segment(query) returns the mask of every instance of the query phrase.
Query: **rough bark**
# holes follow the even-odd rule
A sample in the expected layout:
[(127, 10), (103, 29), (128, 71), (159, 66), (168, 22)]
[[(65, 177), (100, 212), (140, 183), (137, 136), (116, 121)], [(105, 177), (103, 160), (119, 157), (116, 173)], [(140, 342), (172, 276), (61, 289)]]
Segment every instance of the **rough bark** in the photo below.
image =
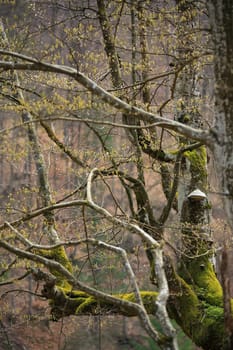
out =
[(233, 35), (233, 3), (229, 0), (213, 0), (209, 2), (209, 14), (212, 26), (212, 31), (215, 55), (214, 57), (215, 67), (215, 121), (212, 133), (214, 141), (213, 146), (213, 150), (216, 162), (216, 166), (220, 175), (221, 173), (220, 184), (221, 190), (227, 216), (232, 229), (233, 229), (233, 159), (232, 155), (233, 143), (233, 72), (232, 68), (233, 64), (233, 43), (232, 39)]

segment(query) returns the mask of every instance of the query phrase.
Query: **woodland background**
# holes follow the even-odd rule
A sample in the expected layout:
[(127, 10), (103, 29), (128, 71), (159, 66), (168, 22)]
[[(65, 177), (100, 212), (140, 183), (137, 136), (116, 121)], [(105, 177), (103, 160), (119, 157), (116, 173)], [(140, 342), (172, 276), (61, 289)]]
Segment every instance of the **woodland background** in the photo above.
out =
[[(26, 71), (18, 73), (17, 79), (12, 79), (12, 72), (2, 71), (0, 98), (0, 191), (1, 204), (0, 213), (1, 224), (15, 220), (32, 209), (43, 207), (46, 203), (40, 185), (32, 138), (28, 137), (30, 121), (22, 117), (25, 107), (35, 119), (33, 123), (48, 176), (52, 203), (58, 203), (64, 200), (81, 198), (85, 193), (87, 175), (92, 168), (109, 170), (109, 176), (104, 175), (94, 183), (94, 197), (100, 205), (121, 218), (134, 213), (136, 218), (141, 216), (136, 197), (126, 196), (126, 191), (131, 191), (135, 183), (111, 176), (110, 169), (116, 166), (129, 177), (143, 179), (156, 217), (160, 216), (167, 202), (166, 181), (169, 176), (174, 177), (173, 164), (166, 160), (161, 152), (172, 153), (182, 141), (172, 130), (158, 129), (155, 136), (153, 129), (146, 129), (140, 145), (136, 143), (133, 129), (120, 127), (121, 113), (116, 111), (66, 77), (54, 74)], [(198, 107), (198, 121), (204, 129), (212, 125), (213, 95), (213, 60), (207, 16), (201, 2), (191, 11), (177, 11), (177, 2), (155, 1), (105, 1), (110, 20), (121, 76), (119, 85), (117, 72), (111, 74), (113, 69), (106, 56), (106, 47), (101, 30), (95, 1), (17, 1), (0, 1), (0, 15), (4, 25), (5, 42), (10, 50), (48, 62), (75, 67), (100, 85), (122, 99), (169, 118), (176, 110), (183, 121)], [(0, 278), (0, 349), (61, 349), (65, 350), (80, 349), (157, 349), (142, 327), (138, 319), (117, 315), (103, 316), (99, 315), (71, 316), (62, 318), (57, 322), (52, 322), (49, 305), (41, 295), (40, 285), (26, 272), (30, 262), (13, 257), (1, 247)], [(150, 267), (145, 251), (145, 243), (138, 237), (110, 222), (93, 210), (76, 207), (55, 211), (56, 228), (62, 240), (81, 239), (91, 237), (123, 247), (127, 252), (140, 288), (144, 290), (151, 290)], [(87, 246), (68, 247), (67, 254), (74, 267), (76, 276), (83, 282), (109, 293), (126, 293), (130, 291), (130, 282), (118, 256)], [(208, 233), (213, 237), (217, 275), (221, 281), (220, 260), (222, 247), (227, 247), (227, 257), (230, 266), (232, 261), (232, 244), (218, 186), (218, 174), (211, 154), (208, 150), (208, 213)], [(175, 262), (179, 257), (181, 224), (174, 204), (164, 225), (166, 249)], [(43, 219), (36, 218), (24, 223), (21, 232), (32, 241), (45, 244)], [(192, 70), (195, 70), (195, 91), (185, 95), (181, 96), (180, 87), (187, 64), (191, 61)], [(179, 330), (178, 342), (181, 349), (200, 349)], [(224, 277), (230, 279), (230, 294), (233, 294), (231, 279), (233, 269), (229, 268)], [(181, 45), (185, 46), (186, 63), (178, 60), (182, 55)], [(183, 106), (189, 98), (188, 111), (183, 111)], [(125, 117), (125, 125), (136, 124)], [(0, 234), (11, 235), (10, 228)]]

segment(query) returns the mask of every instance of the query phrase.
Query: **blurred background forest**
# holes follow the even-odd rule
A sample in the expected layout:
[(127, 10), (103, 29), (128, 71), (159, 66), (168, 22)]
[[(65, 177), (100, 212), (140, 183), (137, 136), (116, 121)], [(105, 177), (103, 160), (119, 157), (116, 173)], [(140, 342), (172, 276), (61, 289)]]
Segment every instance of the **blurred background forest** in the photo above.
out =
[[(166, 188), (161, 179), (167, 179), (166, 174), (172, 175), (173, 164), (168, 161), (161, 163), (156, 148), (171, 152), (181, 141), (174, 132), (163, 129), (156, 131), (156, 141), (152, 131), (145, 130), (141, 146), (135, 145), (133, 130), (119, 127), (121, 114), (103, 103), (68, 78), (39, 72), (20, 72), (17, 80), (12, 81), (12, 72), (3, 73), (0, 77), (0, 196), (1, 200), (0, 213), (1, 224), (15, 220), (32, 208), (40, 208), (45, 204), (41, 198), (36, 165), (28, 130), (27, 120), (22, 117), (25, 104), (35, 120), (34, 125), (47, 171), (52, 202), (78, 198), (85, 192), (87, 174), (92, 168), (109, 169), (115, 165), (129, 177), (121, 182), (118, 178), (109, 176), (94, 183), (94, 196), (102, 206), (119, 216), (130, 215), (130, 210), (135, 210), (135, 198), (130, 202), (125, 190), (131, 191), (134, 185), (130, 178), (143, 177), (155, 216), (159, 218), (166, 203)], [(183, 62), (178, 60), (180, 47), (186, 40), (190, 44), (185, 54), (193, 65), (198, 81), (195, 86), (197, 93), (185, 97), (192, 100), (189, 109), (198, 107), (202, 128), (210, 127), (213, 104), (213, 73), (211, 49), (205, 11), (200, 7), (188, 18), (177, 11), (176, 1), (106, 1), (110, 23), (121, 71), (120, 82), (111, 73), (97, 11), (96, 0), (65, 1), (48, 0), (44, 1), (17, 0), (13, 1), (0, 1), (0, 16), (3, 22), (4, 30), (10, 50), (45, 61), (75, 67), (99, 84), (122, 99), (143, 107), (149, 111), (158, 111), (161, 116), (170, 117), (178, 109), (180, 118), (186, 119), (181, 107), (186, 100), (179, 97), (179, 78)], [(25, 350), (120, 349), (151, 350), (156, 348), (137, 320), (120, 316), (71, 316), (52, 323), (50, 319), (49, 308), (41, 296), (39, 285), (29, 276), (23, 276), (27, 262), (13, 258), (1, 248), (0, 277), (0, 349), (19, 349)], [(140, 287), (144, 290), (150, 289), (149, 265), (141, 239), (110, 223), (94, 211), (73, 207), (55, 213), (56, 228), (63, 240), (80, 239), (89, 236), (124, 247), (128, 253)], [(69, 258), (77, 269), (76, 273), (83, 282), (110, 293), (126, 293), (129, 289), (129, 281), (119, 260), (114, 254), (100, 252), (88, 246), (67, 248)], [(218, 176), (212, 156), (208, 153), (208, 199), (210, 203), (208, 229), (213, 237), (217, 262), (222, 242), (230, 248), (228, 257), (232, 262), (231, 243), (217, 184)], [(177, 217), (177, 208), (173, 207), (165, 224), (166, 248), (175, 259), (174, 250), (179, 249), (180, 233), (180, 223)], [(46, 242), (43, 232), (43, 222), (38, 217), (23, 224), (23, 231), (30, 239), (40, 243)], [(179, 330), (179, 349), (188, 350), (199, 349)], [(181, 31), (185, 22), (186, 33)]]

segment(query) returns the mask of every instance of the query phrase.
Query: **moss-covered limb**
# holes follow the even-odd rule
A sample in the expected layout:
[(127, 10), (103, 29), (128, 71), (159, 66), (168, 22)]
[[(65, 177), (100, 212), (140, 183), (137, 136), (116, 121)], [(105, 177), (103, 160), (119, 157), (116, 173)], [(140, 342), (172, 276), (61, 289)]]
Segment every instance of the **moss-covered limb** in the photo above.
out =
[[(55, 261), (62, 265), (66, 270), (72, 273), (72, 266), (67, 256), (64, 246), (61, 244), (54, 247), (52, 247), (48, 249), (43, 248), (38, 245), (34, 245), (32, 241), (31, 241), (22, 234), (8, 222), (5, 222), (8, 227), (15, 233), (17, 239), (22, 243), (33, 253), (46, 258), (46, 259), (50, 259)], [(61, 285), (65, 286), (69, 285), (67, 281), (65, 280), (64, 275), (63, 273), (59, 272), (60, 271), (52, 266), (54, 265), (50, 266), (49, 267), (50, 271), (57, 279), (57, 283), (61, 282)]]
[[(55, 261), (59, 263), (70, 272), (72, 273), (73, 268), (68, 258), (64, 247), (63, 246), (59, 246), (50, 250), (36, 249), (32, 250), (36, 253), (48, 259), (54, 260)], [(70, 285), (66, 280), (63, 273), (62, 275), (58, 270), (51, 267), (49, 267), (50, 271), (56, 278), (57, 279), (56, 284), (61, 286), (65, 288), (65, 287), (69, 289)]]
[[(196, 345), (200, 346), (204, 350), (230, 350), (232, 349), (228, 342), (228, 336), (225, 330), (224, 323), (224, 311), (222, 307), (214, 306), (204, 302), (202, 302), (199, 307), (200, 311), (200, 316), (194, 322), (192, 326), (191, 333), (192, 331), (191, 338)], [(184, 327), (181, 328), (185, 331)]]
[[(200, 301), (190, 286), (180, 279), (180, 283), (170, 296), (168, 308), (169, 307), (170, 316), (173, 317), (187, 335), (198, 345), (207, 350), (216, 350), (231, 349), (226, 347), (227, 341), (227, 336), (224, 330), (224, 317), (223, 308), (219, 306), (214, 306), (202, 301)], [(129, 317), (137, 316), (137, 313), (125, 308), (121, 308), (113, 304), (104, 302), (82, 291), (68, 291), (60, 287), (55, 290), (54, 295), (48, 295), (53, 298), (50, 299), (51, 311), (53, 319), (56, 320), (66, 316), (73, 315), (79, 316), (84, 315), (109, 315), (120, 314)], [(141, 291), (141, 297), (148, 313), (154, 315), (156, 311), (156, 305), (157, 293), (149, 291)], [(120, 299), (135, 302), (135, 296), (133, 292), (128, 294), (118, 294), (114, 296)]]
[[(51, 305), (58, 305), (62, 311), (67, 315), (73, 314), (80, 315), (89, 313), (90, 314), (102, 313), (103, 314), (116, 313), (123, 314), (127, 316), (137, 316), (137, 309), (123, 308), (124, 304), (114, 305), (114, 302), (107, 302), (90, 295), (86, 292), (80, 290), (76, 290), (70, 287), (62, 287), (57, 285), (57, 278), (51, 273), (35, 268), (31, 268), (29, 273), (32, 273), (34, 280), (44, 282), (42, 293), (45, 298), (50, 300)], [(140, 296), (143, 302), (143, 304), (148, 314), (155, 314), (156, 310), (156, 304), (158, 292), (154, 291), (140, 291)], [(137, 298), (135, 293), (124, 293), (112, 295), (115, 298), (133, 303), (137, 303)], [(99, 310), (94, 309), (98, 306)]]
[[(151, 333), (148, 327), (151, 327), (150, 321), (144, 322), (141, 315), (139, 315), (137, 311), (126, 307), (123, 307), (124, 303), (122, 303), (122, 307), (118, 306), (114, 303), (105, 302), (83, 292), (77, 291), (71, 291), (67, 293), (65, 290), (60, 289), (54, 294), (55, 298), (50, 301), (52, 317), (54, 321), (66, 316), (73, 315), (79, 316), (84, 315), (102, 315), (106, 316), (118, 314), (130, 317), (136, 316), (140, 318), (149, 335)], [(146, 292), (141, 292), (141, 298), (143, 299), (147, 313), (155, 314), (156, 310), (156, 306), (157, 292)], [(156, 341), (157, 344), (161, 346), (161, 349), (176, 349), (170, 346), (172, 340), (154, 329), (153, 331), (154, 335), (152, 338)], [(136, 303), (135, 293), (130, 293), (128, 294), (117, 294), (113, 296), (123, 302)]]
[[(183, 259), (182, 264), (186, 269), (191, 277), (195, 280), (195, 276), (192, 276), (192, 273), (195, 273), (193, 268), (190, 269), (189, 266), (196, 266), (198, 271), (202, 265), (209, 271), (208, 260), (211, 255), (211, 250), (213, 242), (210, 236), (208, 228), (209, 220), (209, 212), (208, 214), (209, 205), (207, 199), (186, 197), (188, 193), (198, 188), (205, 192), (207, 191), (208, 180), (207, 171), (207, 160), (206, 147), (203, 145), (198, 148), (184, 152), (184, 156), (188, 161), (186, 172), (188, 171), (189, 184), (185, 190), (186, 198), (183, 200), (182, 205), (181, 213), (183, 250), (186, 255), (194, 257), (191, 259)], [(200, 255), (204, 255), (201, 259)], [(190, 279), (186, 280), (190, 282)]]
[(35, 253), (42, 255), (42, 256), (52, 260), (54, 260), (58, 262), (63, 266), (69, 271), (72, 272), (72, 265), (69, 260), (66, 253), (65, 249), (62, 245), (57, 247), (56, 247), (49, 250), (45, 249), (35, 249)]
[(165, 266), (166, 274), (168, 281), (170, 294), (168, 302), (168, 307), (169, 313), (171, 318), (174, 318), (188, 336), (192, 339), (192, 334), (193, 324), (201, 318), (200, 301), (197, 295), (192, 288), (184, 279), (179, 276), (175, 270), (170, 258), (166, 256), (166, 262)]
[[(177, 212), (178, 210), (177, 192), (179, 183), (180, 175), (180, 170), (182, 162), (182, 156), (191, 154), (195, 154), (196, 150), (202, 147), (202, 143), (194, 143), (189, 145), (181, 147), (179, 150), (171, 152), (174, 158), (175, 166), (174, 164), (173, 175), (171, 177), (171, 172), (167, 164), (162, 164), (160, 168), (162, 184), (163, 191), (168, 201), (167, 205), (164, 209), (165, 214), (163, 213), (159, 221), (162, 222), (164, 217), (167, 218), (166, 212), (170, 213), (171, 205)], [(172, 182), (172, 177), (174, 178)]]
[[(103, 315), (120, 314), (130, 317), (139, 315), (138, 314), (136, 309), (128, 308), (122, 303), (122, 306), (114, 304), (114, 302), (107, 302), (97, 298), (85, 292), (77, 290), (73, 290), (69, 288), (65, 288), (46, 282), (42, 291), (43, 296), (50, 300), (51, 312), (54, 320), (57, 320), (62, 317), (72, 315), (95, 315), (99, 314)], [(146, 310), (148, 314), (155, 314), (156, 308), (156, 301), (158, 293), (156, 292), (145, 291), (140, 293), (142, 299)], [(127, 294), (116, 294), (112, 296), (115, 298), (135, 303), (136, 301), (135, 293), (129, 293)]]
[(174, 161), (175, 159), (175, 157), (173, 153), (168, 153), (161, 149), (156, 149), (156, 146), (153, 141), (152, 141), (144, 134), (142, 130), (138, 130), (138, 135), (139, 133), (138, 139), (140, 146), (143, 152), (148, 155), (152, 158), (159, 161), (169, 163)]
[[(178, 273), (183, 282), (181, 285), (184, 289), (180, 296), (173, 296), (171, 292), (172, 307), (171, 309), (176, 320), (187, 335), (198, 345), (207, 350), (220, 350), (231, 349), (228, 343), (228, 336), (224, 324), (224, 313), (222, 288), (216, 276), (210, 261), (210, 257), (212, 253), (212, 241), (207, 230), (208, 219), (207, 204), (205, 200), (198, 201), (187, 198), (182, 203), (181, 219), (182, 225), (183, 255), (179, 263)], [(196, 149), (184, 152), (184, 156), (188, 161), (189, 166), (186, 170), (190, 171), (190, 173), (185, 173), (190, 180), (188, 185), (185, 189), (186, 195), (191, 191), (198, 188), (206, 193), (207, 187), (206, 150), (204, 145)]]
[(207, 159), (206, 148), (203, 144), (202, 146), (198, 148), (191, 151), (188, 151), (184, 152), (184, 154), (185, 158), (189, 160), (190, 163), (191, 181), (190, 185), (191, 189), (198, 188), (199, 188), (204, 191), (208, 190), (207, 189), (207, 167), (206, 169)]
[[(172, 309), (174, 317), (185, 333), (198, 345), (207, 350), (221, 350), (225, 349), (230, 350), (231, 348), (228, 342), (228, 335), (225, 328), (224, 319), (223, 293), (222, 288), (216, 276), (208, 255), (204, 255), (193, 259), (185, 259), (185, 263), (183, 263), (179, 270), (179, 275), (184, 277), (185, 281), (188, 281), (181, 284), (182, 288), (187, 287), (190, 293), (185, 293), (184, 289), (182, 295), (173, 298), (171, 292), (171, 298), (173, 302)], [(176, 312), (178, 307), (180, 312), (181, 318), (179, 316)]]
[[(174, 318), (188, 336), (198, 345), (207, 350), (221, 350), (226, 349), (230, 350), (230, 348), (225, 347), (227, 336), (224, 330), (224, 316), (223, 307), (211, 305), (205, 301), (199, 299), (190, 286), (179, 277), (179, 283), (171, 289), (171, 293), (168, 305), (170, 317)], [(137, 316), (137, 311), (118, 306), (113, 303), (102, 301), (82, 291), (68, 290), (60, 287), (56, 287), (48, 292), (48, 288), (44, 288), (43, 295), (50, 299), (51, 312), (53, 320), (57, 320), (63, 317), (71, 315), (81, 316), (82, 315), (109, 315), (120, 314), (129, 317)], [(143, 291), (140, 294), (148, 314), (156, 315), (156, 308), (157, 292)], [(132, 302), (136, 302), (134, 293), (117, 294), (113, 297)]]
[(215, 306), (203, 303), (201, 304), (203, 315), (199, 322), (199, 325), (197, 326), (193, 335), (193, 340), (197, 345), (202, 347), (205, 350), (233, 350), (228, 340), (228, 335), (226, 332), (224, 324), (224, 311), (222, 307)]
[[(206, 283), (204, 275), (196, 279), (197, 287), (194, 289), (180, 277), (176, 273), (170, 264), (170, 268), (166, 270), (168, 276), (170, 291), (170, 295), (168, 303), (169, 315), (176, 320), (186, 334), (198, 345), (207, 350), (220, 350), (231, 349), (226, 347), (227, 336), (224, 329), (224, 313), (223, 306), (220, 305), (220, 298), (216, 291), (216, 298), (208, 294), (198, 293), (202, 289), (208, 289), (210, 284)], [(57, 320), (63, 317), (71, 315), (86, 315), (90, 314), (95, 315), (99, 314), (103, 315), (118, 314), (124, 315), (128, 317), (138, 316), (137, 310), (124, 303), (115, 303), (114, 300), (104, 300), (104, 298), (95, 296), (79, 290), (74, 290), (69, 287), (66, 288), (56, 285), (56, 278), (48, 273), (37, 273), (37, 279), (46, 281), (42, 293), (46, 298), (50, 300), (51, 311), (53, 319)], [(156, 315), (156, 304), (158, 293), (153, 291), (141, 291), (140, 295), (146, 310), (148, 314)], [(134, 293), (119, 294), (113, 295), (116, 299), (132, 303), (136, 303), (136, 298)], [(214, 280), (214, 276), (209, 272), (210, 277)], [(211, 288), (217, 285), (213, 283)]]
[[(96, 315), (100, 314), (103, 315), (120, 314), (129, 317), (138, 316), (137, 311), (132, 309), (127, 309), (127, 307), (122, 307), (118, 306), (113, 303), (107, 302), (96, 298), (84, 292), (80, 291), (73, 290), (69, 290), (65, 288), (57, 287), (53, 288), (52, 291), (45, 286), (42, 292), (45, 297), (50, 299), (51, 312), (53, 316), (53, 319), (58, 319), (65, 316), (74, 315), (87, 315), (89, 314)], [(142, 291), (140, 294), (144, 304), (146, 310), (148, 314), (155, 314), (156, 310), (156, 301), (158, 293), (149, 291)], [(130, 293), (126, 294), (117, 294), (113, 296), (124, 301), (127, 301), (135, 303), (136, 301), (134, 293)]]
[(183, 264), (179, 271), (180, 273), (185, 279), (194, 289), (201, 300), (203, 300), (209, 304), (222, 307), (223, 305), (223, 293), (221, 285), (217, 278), (212, 265), (210, 261), (209, 262), (209, 257), (205, 255), (206, 256), (201, 256), (194, 259), (191, 259)]
[[(129, 317), (136, 316), (137, 316), (136, 312), (129, 310), (117, 307), (112, 304), (109, 304), (98, 301), (92, 297), (86, 295), (86, 298), (76, 311), (76, 314), (80, 314), (84, 312), (88, 314), (88, 309), (91, 305), (99, 308), (99, 312), (101, 311), (101, 307), (103, 313), (109, 314), (109, 312), (122, 314)], [(141, 291), (140, 294), (141, 297), (146, 310), (148, 314), (155, 314), (156, 310), (156, 302), (158, 294), (157, 292), (151, 291)], [(114, 296), (117, 298), (135, 303), (136, 302), (136, 298), (134, 293), (128, 293), (124, 294), (115, 294)]]
[[(174, 318), (183, 330), (193, 341), (196, 345), (200, 346), (205, 350), (230, 350), (231, 348), (228, 344), (228, 337), (224, 325), (224, 310), (222, 300), (222, 292), (221, 287), (214, 273), (212, 266), (205, 256), (205, 267), (203, 270), (203, 261), (199, 261), (200, 265), (195, 261), (191, 264), (189, 277), (195, 276), (195, 280), (191, 279), (189, 285), (184, 279), (177, 275), (171, 264), (168, 263), (166, 271), (168, 278), (170, 290), (170, 296), (168, 306), (170, 317)], [(199, 271), (197, 266), (200, 266)]]

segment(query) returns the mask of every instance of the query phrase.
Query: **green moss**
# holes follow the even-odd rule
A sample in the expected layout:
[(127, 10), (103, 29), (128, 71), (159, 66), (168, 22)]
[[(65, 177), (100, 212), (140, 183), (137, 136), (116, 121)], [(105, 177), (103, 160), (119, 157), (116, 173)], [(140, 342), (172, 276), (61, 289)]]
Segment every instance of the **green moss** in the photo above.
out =
[(183, 117), (183, 121), (186, 125), (191, 119), (191, 116), (189, 114), (185, 114)]
[(72, 265), (69, 260), (66, 253), (65, 248), (62, 246), (49, 250), (37, 249), (34, 250), (35, 253), (39, 254), (48, 259), (54, 260), (58, 262), (63, 266), (69, 271), (72, 272)]
[(69, 288), (66, 288), (62, 287), (64, 288), (59, 287), (59, 289), (63, 292), (65, 296), (72, 299), (81, 298), (86, 298), (90, 296), (85, 292), (77, 290), (73, 290)]
[(190, 151), (185, 151), (184, 155), (190, 162), (190, 169), (195, 187), (199, 186), (201, 190), (206, 190), (207, 188), (207, 170), (206, 166), (207, 162), (207, 158), (206, 147), (202, 146), (197, 149)]
[[(67, 311), (71, 306), (74, 311), (70, 314), (94, 313), (96, 312), (96, 308), (102, 308), (107, 311), (107, 308), (111, 309), (114, 308), (114, 305), (105, 301), (96, 299), (96, 298), (84, 292), (80, 291), (71, 290), (70, 288), (64, 287), (59, 286), (58, 288), (60, 292), (59, 301), (59, 305), (62, 306), (62, 304), (66, 305)], [(158, 293), (153, 291), (141, 291), (140, 293), (143, 303), (148, 314), (155, 314), (156, 310), (156, 302)], [(116, 294), (112, 296), (123, 300), (132, 302), (136, 302), (136, 298), (134, 293), (128, 293), (124, 294)], [(119, 308), (118, 312), (130, 317), (131, 316), (135, 316), (135, 312), (131, 310), (120, 310)]]
[(51, 251), (51, 256), (54, 260), (58, 262), (63, 266), (70, 272), (72, 272), (72, 265), (69, 260), (66, 253), (65, 248), (61, 246), (61, 247), (56, 248)]
[[(224, 312), (223, 307), (211, 304), (205, 300), (200, 299), (191, 287), (182, 279), (177, 274), (177, 286), (176, 290), (171, 290), (168, 305), (168, 309), (170, 317), (175, 318), (177, 322), (188, 336), (198, 345), (204, 349), (219, 350), (223, 350), (227, 349), (227, 336), (224, 329)], [(50, 302), (53, 314), (55, 320), (68, 315), (74, 315), (106, 313), (106, 314), (114, 312), (122, 314), (126, 316), (134, 316), (137, 314), (132, 310), (126, 309), (123, 305), (118, 307), (111, 303), (100, 300), (82, 291), (75, 291), (59, 287), (60, 293), (56, 293), (54, 300)], [(156, 302), (158, 293), (151, 291), (143, 291), (140, 293), (148, 314), (156, 315)], [(120, 299), (132, 302), (136, 302), (135, 293), (112, 295)], [(205, 284), (203, 275), (195, 281), (204, 287)], [(207, 274), (212, 275), (212, 272)]]
[(177, 286), (177, 290), (174, 292), (171, 291), (169, 299), (168, 306), (169, 313), (171, 318), (175, 319), (176, 321), (187, 335), (192, 338), (193, 333), (193, 329), (195, 329), (198, 323), (201, 316), (200, 302), (197, 296), (190, 286), (186, 282), (180, 278), (177, 282), (178, 282)]
[[(39, 249), (41, 250), (35, 250), (36, 253), (39, 254), (48, 259), (54, 260), (59, 263), (63, 266), (70, 272), (72, 272), (72, 266), (68, 258), (64, 247), (63, 246), (53, 249), (49, 250), (45, 250)], [(62, 274), (54, 268), (50, 268), (50, 272), (57, 278), (56, 284), (59, 286), (66, 288), (70, 290), (70, 285), (66, 280), (63, 274)]]
[(202, 304), (206, 306), (204, 308), (205, 312), (204, 317), (205, 317), (212, 320), (210, 321), (218, 320), (223, 321), (224, 319), (224, 311), (222, 307), (210, 305), (205, 303)]
[[(156, 304), (155, 304), (157, 299), (158, 293), (154, 291), (141, 291), (140, 293), (143, 303), (148, 314), (155, 314), (156, 310)], [(136, 302), (135, 294), (133, 293), (129, 293), (125, 294), (120, 294), (115, 296), (117, 297), (124, 300), (132, 302)]]
[(223, 294), (221, 285), (217, 278), (212, 265), (208, 259), (208, 257), (201, 257), (203, 258), (196, 259), (186, 264), (186, 268), (187, 268), (191, 278), (192, 283), (197, 292), (198, 296), (203, 300), (204, 300), (210, 304), (216, 306), (222, 306), (222, 302)]
[(224, 326), (224, 311), (222, 307), (210, 305), (204, 302), (202, 305), (203, 307), (203, 315), (201, 319), (199, 328), (193, 338), (196, 344), (201, 346), (205, 349), (218, 350), (230, 349), (227, 340), (227, 335)]
[(95, 298), (91, 296), (87, 297), (84, 301), (82, 297), (82, 301), (78, 307), (76, 308), (75, 315), (77, 315), (85, 312), (86, 309), (88, 313), (89, 311), (90, 313), (90, 309), (94, 304), (96, 307), (97, 302)]
[[(175, 295), (171, 292), (170, 295), (168, 307), (169, 307), (170, 316), (174, 318), (186, 335), (190, 337), (196, 344), (204, 348), (202, 349), (221, 350), (225, 349), (226, 339), (226, 334), (224, 328), (224, 311), (222, 306), (221, 308), (222, 301), (221, 300), (222, 292), (218, 282), (212, 273), (211, 267), (207, 265), (207, 269), (206, 274), (201, 273), (196, 275), (194, 272), (195, 283), (202, 287), (197, 287), (198, 291), (202, 290), (204, 292), (201, 298), (190, 285), (180, 278), (180, 285)], [(195, 272), (198, 272), (196, 268), (195, 266)], [(212, 305), (211, 302), (217, 303)], [(180, 288), (180, 293), (177, 292)]]

